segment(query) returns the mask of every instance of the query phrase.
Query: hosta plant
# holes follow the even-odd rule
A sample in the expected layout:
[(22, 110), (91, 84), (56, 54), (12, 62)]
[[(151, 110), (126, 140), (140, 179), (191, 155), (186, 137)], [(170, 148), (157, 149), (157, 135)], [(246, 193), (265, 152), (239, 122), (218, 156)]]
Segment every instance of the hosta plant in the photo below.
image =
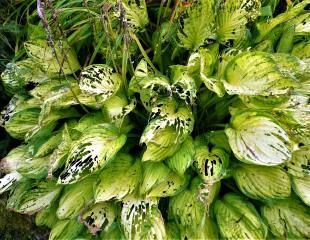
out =
[(145, 0), (89, 1), (37, 0), (35, 12), (33, 1), (29, 1), (25, 23), (28, 33), (24, 45), (1, 74), (1, 80), (7, 94), (11, 99), (7, 106), (1, 110), (0, 124), (17, 143), (0, 162), (0, 193), (10, 192), (6, 208), (24, 214), (35, 215), (36, 225), (51, 228), (49, 239), (159, 239), (306, 239), (310, 238), (310, 104), (310, 55), (309, 0), (294, 1), (274, 0), (243, 0), (149, 1)]

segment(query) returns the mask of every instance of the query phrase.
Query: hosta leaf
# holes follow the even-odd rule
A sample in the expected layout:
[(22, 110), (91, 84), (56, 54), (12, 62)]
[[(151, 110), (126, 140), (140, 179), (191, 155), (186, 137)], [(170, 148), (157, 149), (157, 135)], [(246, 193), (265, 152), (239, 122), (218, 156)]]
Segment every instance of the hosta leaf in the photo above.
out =
[(283, 168), (288, 171), (288, 173), (294, 176), (299, 177), (310, 176), (310, 146), (302, 146), (301, 148), (297, 150), (292, 153), (292, 159), (288, 162), (287, 162), (285, 167)]
[(225, 94), (225, 90), (222, 83), (217, 79), (212, 76), (215, 66), (217, 62), (218, 52), (211, 48), (209, 49), (200, 49), (197, 53), (193, 53), (190, 57), (189, 62), (188, 64), (191, 69), (191, 65), (196, 62), (197, 67), (199, 72), (198, 72), (200, 79), (205, 85), (209, 90), (215, 92), (218, 96), (222, 96)]
[(76, 238), (83, 229), (83, 224), (79, 223), (76, 219), (73, 219), (69, 220), (62, 220), (57, 222), (53, 227), (51, 231), (49, 236), (49, 240), (71, 239), (76, 239)]
[(37, 213), (35, 218), (35, 222), (37, 226), (46, 226), (50, 228), (52, 228), (58, 221), (58, 217), (57, 219), (56, 213), (58, 206), (58, 202), (56, 201), (54, 201), (51, 205), (43, 209)]
[(78, 123), (73, 129), (79, 132), (83, 133), (91, 126), (98, 124), (104, 123), (104, 115), (100, 112), (93, 112), (89, 113), (80, 118)]
[(178, 65), (174, 65), (169, 67), (171, 68), (172, 82), (171, 89), (172, 93), (176, 94), (179, 98), (183, 100), (189, 105), (193, 105), (195, 101), (196, 97), (197, 89), (196, 84), (194, 78), (192, 78), (188, 71), (186, 66)]
[(98, 231), (108, 229), (114, 221), (116, 216), (116, 211), (114, 206), (113, 203), (109, 202), (105, 202), (103, 203), (98, 203), (93, 205), (83, 212), (80, 217), (80, 221), (86, 226), (93, 235), (97, 233)]
[(151, 120), (145, 129), (140, 139), (140, 144), (144, 142), (147, 146), (147, 149), (143, 156), (142, 161), (160, 161), (166, 158), (171, 156), (175, 153), (179, 146), (193, 130), (193, 117), (191, 111), (185, 106), (178, 106), (176, 101), (169, 99), (165, 99), (159, 102), (158, 102), (157, 106), (152, 109)]
[(219, 235), (218, 230), (216, 225), (212, 219), (205, 217), (202, 222), (196, 231), (194, 231), (191, 229), (187, 229), (181, 233), (181, 236), (183, 236), (179, 239), (219, 239)]
[(261, 2), (257, 0), (245, 1), (247, 0), (222, 0), (219, 6), (218, 14), (216, 19), (217, 25), (217, 37), (220, 42), (225, 42), (229, 40), (239, 40), (246, 36), (246, 24), (251, 20), (253, 20), (259, 15), (260, 11)]
[(229, 163), (229, 155), (223, 150), (219, 148), (213, 148), (210, 153), (209, 150), (207, 146), (199, 146), (195, 148), (195, 154), (193, 164), (199, 175), (205, 182), (211, 184), (220, 180), (225, 176)]
[(16, 210), (17, 211), (21, 213), (32, 214), (39, 211), (44, 208), (48, 206), (57, 198), (60, 193), (62, 188), (61, 186), (57, 186), (55, 182), (50, 181), (48, 182), (40, 182), (37, 184), (33, 185), (30, 189), (23, 193), (19, 206)]
[(98, 202), (107, 201), (113, 199), (121, 200), (127, 195), (133, 192), (137, 187), (142, 177), (140, 161), (133, 159), (130, 155), (122, 154), (118, 154), (114, 160), (102, 171), (99, 177), (99, 181), (96, 186), (95, 195), (95, 201)]
[(4, 110), (1, 112), (0, 125), (4, 127), (7, 132), (14, 138), (22, 140), (30, 130), (31, 130), (37, 125), (39, 118), (40, 111), (38, 101), (27, 100), (19, 97), (15, 97), (11, 99), (11, 100)]
[(111, 239), (124, 240), (126, 239), (124, 235), (123, 231), (119, 223), (118, 222), (114, 222), (109, 228), (103, 231), (102, 231), (100, 235), (101, 239)]
[(136, 107), (137, 102), (135, 98), (133, 98), (128, 104), (128, 101), (126, 97), (122, 94), (116, 94), (109, 99), (104, 103), (103, 112), (106, 117), (107, 121), (109, 121), (113, 123), (117, 126), (121, 126), (122, 125), (124, 121), (126, 116)]
[(66, 123), (65, 122), (64, 128), (61, 133), (61, 138), (59, 142), (57, 143), (59, 144), (55, 150), (53, 151), (51, 155), (49, 155), (49, 170), (48, 174), (51, 176), (53, 172), (61, 167), (65, 164), (66, 158), (70, 149), (70, 148), (72, 141), (68, 128)]
[(70, 109), (71, 106), (75, 105), (79, 105), (83, 104), (92, 108), (98, 109), (102, 106), (104, 101), (106, 97), (103, 95), (93, 95), (86, 93), (82, 92), (79, 86), (75, 81), (75, 80), (68, 77), (65, 82), (53, 88), (47, 93), (42, 97), (43, 103), (41, 107), (40, 120), (41, 125), (43, 121), (48, 121), (48, 119), (56, 110), (61, 111), (59, 110)]
[(220, 191), (221, 183), (220, 181), (211, 183), (204, 181), (202, 182), (200, 178), (196, 177), (193, 181), (195, 181), (198, 187), (198, 199), (204, 203), (206, 207), (206, 212), (207, 216), (210, 216), (210, 207), (213, 202), (218, 195)]
[(268, 96), (251, 96), (243, 95), (238, 97), (242, 100), (242, 101), (248, 108), (265, 109), (272, 109), (281, 107), (281, 105), (288, 101), (289, 97), (288, 95), (284, 94), (282, 95), (278, 95), (272, 96), (274, 95)]
[(247, 107), (252, 108), (268, 110), (273, 110), (276, 114), (281, 114), (282, 118), (282, 122), (287, 122), (285, 123), (293, 122), (301, 125), (306, 126), (310, 124), (310, 113), (309, 115), (310, 110), (309, 97), (307, 96), (294, 94), (289, 96), (288, 95), (266, 96), (239, 96), (243, 102)]
[(126, 142), (126, 137), (124, 134), (120, 134), (117, 128), (112, 125), (106, 124), (99, 124), (89, 128), (83, 135), (80, 139), (72, 143), (72, 147), (69, 153), (67, 161), (65, 170), (61, 174), (59, 178), (58, 182), (62, 184), (70, 184), (76, 182), (80, 180), (89, 174), (97, 171), (102, 168), (110, 161)]
[[(179, 148), (180, 147), (177, 143), (176, 145), (176, 140), (178, 137), (177, 133), (176, 133), (174, 128), (170, 127), (168, 127), (164, 129), (158, 129), (154, 135), (153, 140), (148, 143), (147, 144), (147, 148), (143, 155), (142, 161), (161, 161), (167, 158), (167, 157), (171, 157)], [(149, 123), (152, 124), (152, 123), (156, 124), (155, 120), (154, 122)], [(148, 126), (147, 127), (145, 131), (147, 130)], [(152, 127), (150, 124), (149, 126)]]
[(46, 177), (48, 173), (49, 160), (49, 156), (44, 156), (46, 157), (32, 157), (24, 158), (23, 161), (20, 161), (17, 166), (17, 171), (22, 175), (25, 177), (27, 177), (33, 179), (41, 179)]
[(195, 232), (199, 227), (204, 219), (206, 215), (206, 208), (203, 202), (198, 199), (198, 187), (196, 181), (191, 187), (190, 189), (187, 189), (181, 192), (177, 195), (172, 197), (169, 202), (169, 219), (174, 219), (178, 225), (180, 229), (184, 229), (185, 231), (189, 229)]
[(49, 134), (53, 131), (57, 124), (57, 121), (63, 119), (77, 117), (81, 116), (80, 115), (75, 108), (70, 108), (66, 109), (54, 109), (53, 111), (45, 112), (44, 113), (41, 111), (39, 118), (38, 124), (35, 126), (28, 132), (27, 133), (25, 137), (25, 141), (28, 141), (34, 138), (41, 137), (49, 133)]
[(281, 168), (277, 167), (270, 167), (250, 165), (242, 164), (233, 170), (233, 176), (239, 188), (243, 194), (251, 198), (260, 200), (264, 200), (279, 199), (289, 197), (291, 193), (291, 184), (289, 176)]
[(165, 197), (174, 195), (183, 188), (186, 182), (185, 178), (179, 176), (162, 163), (155, 163), (149, 162), (142, 165), (144, 166), (143, 177), (143, 181), (140, 187), (140, 195), (146, 195), (146, 197)]
[(4, 177), (0, 178), (0, 194), (1, 194), (6, 191), (10, 189), (13, 185), (15, 183), (19, 180), (20, 180), (22, 176), (17, 172), (13, 172), (5, 175)]
[[(147, 110), (151, 111), (154, 104), (159, 97), (160, 94), (169, 95), (169, 96), (172, 94), (169, 80), (164, 76), (160, 75), (158, 76), (151, 73), (149, 75), (147, 70), (147, 66), (144, 66), (143, 62), (140, 62), (135, 72), (135, 76), (131, 80), (129, 86), (129, 90), (133, 93), (139, 93), (141, 101), (144, 106)], [(141, 73), (142, 69), (145, 72)]]
[(154, 239), (161, 240), (166, 239), (166, 233), (163, 219), (160, 211), (157, 206), (157, 201), (153, 199), (131, 199), (124, 202), (122, 209), (121, 216), (121, 222), (123, 226), (126, 238), (130, 240), (133, 239)]
[(22, 200), (22, 197), (24, 193), (28, 191), (31, 187), (35, 185), (35, 183), (34, 181), (29, 179), (21, 178), (19, 181), (19, 183), (15, 185), (13, 189), (10, 193), (9, 197), (7, 201), (7, 205), (6, 208), (9, 209), (14, 210), (18, 209)]
[(28, 149), (27, 145), (20, 145), (17, 147), (12, 149), (7, 155), (7, 156), (0, 160), (0, 172), (9, 173), (16, 171), (18, 166), (19, 162), (24, 161), (25, 157), (27, 158), (29, 156)]
[(41, 69), (35, 66), (34, 62), (30, 59), (24, 59), (26, 60), (19, 61), (15, 63), (9, 63), (6, 65), (6, 69), (2, 72), (1, 77), (1, 79), (7, 93), (13, 94), (25, 92), (25, 89), (29, 83), (30, 84), (35, 83), (43, 81), (47, 79), (47, 76), (43, 73)]
[(276, 62), (278, 69), (283, 76), (286, 76), (297, 81), (300, 80), (308, 80), (309, 75), (310, 77), (309, 65), (305, 63), (305, 62), (294, 56), (289, 54), (281, 53), (276, 53), (271, 55), (272, 59)]
[[(296, 86), (296, 82), (294, 78), (284, 73), (284, 69), (280, 70), (278, 65), (276, 61), (272, 58), (272, 54), (261, 52), (247, 52), (240, 54), (227, 64), (225, 71), (225, 81), (223, 82), (226, 90), (228, 94), (251, 95), (261, 95), (265, 96), (277, 94), (284, 94), (288, 92), (290, 88)], [(290, 71), (286, 67), (285, 72)]]
[(166, 162), (169, 168), (176, 172), (177, 173), (181, 176), (183, 176), (186, 170), (189, 168), (192, 163), (194, 155), (194, 148), (193, 139), (189, 136), (182, 144), (179, 149), (172, 157), (168, 158)]
[(262, 217), (265, 219), (269, 226), (270, 231), (275, 237), (286, 238), (290, 238), (295, 239), (300, 238), (304, 239), (310, 236), (310, 218), (309, 209), (303, 205), (298, 201), (291, 199), (287, 200), (282, 200), (270, 203), (262, 207), (261, 210)]
[(230, 123), (231, 127), (227, 128), (225, 132), (227, 136), (233, 152), (238, 159), (242, 162), (268, 166), (281, 164), (291, 159), (291, 150), (290, 141), (288, 135), (283, 128), (276, 123), (272, 118), (253, 112), (246, 111), (238, 114), (232, 118)]
[(59, 206), (57, 210), (57, 217), (60, 219), (73, 218), (77, 216), (83, 207), (84, 207), (90, 202), (93, 200), (94, 184), (96, 183), (97, 177), (98, 176), (93, 175), (75, 184), (66, 186), (59, 201)]
[(103, 101), (106, 100), (116, 93), (120, 87), (121, 83), (121, 77), (117, 73), (113, 73), (113, 69), (107, 65), (101, 64), (91, 65), (87, 67), (81, 72), (81, 76), (79, 85), (82, 91), (90, 94), (99, 95), (103, 95)]
[(215, 202), (214, 209), (216, 218), (220, 232), (221, 236), (226, 239), (265, 239), (267, 235), (268, 230), (263, 221), (261, 220), (259, 215), (253, 205), (242, 197), (236, 194), (232, 193), (228, 193), (222, 199)]
[(28, 150), (31, 154), (32, 156), (37, 157), (43, 157), (49, 154), (58, 146), (60, 141), (61, 141), (61, 132), (52, 132), (54, 133), (50, 133), (50, 135), (39, 137), (41, 138), (36, 138), (33, 140), (29, 141), (28, 146)]
[[(215, 38), (215, 17), (216, 1), (210, 0), (212, 1), (197, 1), (193, 3), (191, 7), (187, 11), (187, 16), (184, 20), (184, 25), (180, 31), (178, 32), (178, 36), (181, 41), (182, 45), (186, 48), (192, 50), (196, 50), (205, 43), (206, 40)], [(208, 18), (204, 17), (208, 15)]]
[(68, 45), (66, 41), (55, 41), (54, 49), (50, 46), (48, 44), (46, 40), (37, 39), (35, 40), (29, 41), (24, 44), (27, 53), (29, 57), (33, 59), (33, 61), (38, 63), (42, 69), (48, 73), (53, 74), (57, 74), (63, 71), (64, 74), (70, 74), (80, 69), (80, 65), (77, 59), (77, 57), (73, 49), (71, 49)]
[(293, 188), (295, 192), (306, 205), (310, 206), (310, 176), (308, 176), (301, 178), (293, 177), (292, 180), (293, 184)]

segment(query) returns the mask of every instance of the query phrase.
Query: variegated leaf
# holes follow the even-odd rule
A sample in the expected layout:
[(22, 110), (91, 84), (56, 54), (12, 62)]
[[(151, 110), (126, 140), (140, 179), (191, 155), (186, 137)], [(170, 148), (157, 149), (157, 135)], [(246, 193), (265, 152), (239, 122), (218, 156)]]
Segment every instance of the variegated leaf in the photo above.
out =
[(209, 153), (208, 147), (206, 146), (197, 146), (199, 147), (195, 147), (195, 154), (193, 164), (198, 173), (204, 181), (204, 182), (209, 184), (211, 185), (215, 182), (220, 181), (226, 174), (229, 163), (229, 155), (222, 149), (214, 147)]
[(240, 40), (246, 36), (246, 24), (250, 21), (255, 19), (260, 13), (261, 1), (257, 0), (249, 0), (251, 1), (243, 0), (225, 0), (220, 2), (219, 7), (218, 14), (216, 19), (217, 25), (217, 37), (220, 42), (224, 43), (229, 40)]
[(195, 149), (194, 148), (193, 139), (189, 136), (182, 144), (179, 149), (174, 155), (169, 158), (168, 158), (166, 162), (169, 168), (176, 172), (181, 176), (183, 176), (185, 172), (191, 165), (193, 160), (194, 154)]
[(73, 49), (71, 49), (68, 45), (66, 41), (55, 41), (53, 47), (49, 46), (48, 41), (41, 39), (37, 39), (35, 40), (29, 41), (24, 44), (27, 53), (29, 57), (33, 59), (33, 61), (39, 63), (42, 69), (48, 73), (53, 74), (59, 74), (60, 72), (64, 72), (64, 74), (70, 74), (80, 69), (80, 65), (77, 59), (77, 57)]
[(172, 80), (171, 91), (175, 94), (181, 99), (185, 101), (187, 105), (193, 105), (195, 101), (197, 92), (197, 89), (195, 81), (190, 75), (186, 66), (178, 65), (172, 65), (174, 66), (170, 66), (172, 73), (171, 72), (172, 78), (171, 76)]
[(116, 94), (106, 101), (105, 101), (104, 105), (103, 110), (102, 110), (108, 121), (112, 121), (110, 122), (115, 123), (116, 126), (122, 126), (126, 116), (136, 107), (137, 102), (135, 98), (130, 99), (132, 100), (128, 103), (127, 97), (122, 94)]
[(90, 94), (99, 95), (103, 96), (103, 101), (106, 100), (116, 93), (120, 87), (121, 83), (121, 77), (117, 73), (113, 73), (113, 69), (107, 65), (101, 64), (97, 64), (95, 65), (91, 65), (87, 67), (81, 72), (81, 76), (79, 85), (82, 91)]
[(310, 206), (310, 176), (306, 176), (302, 178), (293, 177), (292, 179), (293, 187), (294, 191), (306, 205)]
[(34, 183), (34, 185), (32, 185), (30, 189), (23, 193), (19, 206), (16, 210), (21, 213), (32, 214), (39, 211), (48, 206), (57, 198), (61, 191), (62, 187), (56, 185), (56, 182), (51, 181), (49, 182), (39, 182), (38, 184)]
[(310, 176), (310, 146), (302, 146), (301, 148), (297, 150), (292, 153), (292, 157), (290, 161), (286, 163), (286, 165), (284, 167), (285, 171), (286, 169), (288, 173), (296, 177), (297, 177), (301, 178), (306, 176)]
[(146, 143), (153, 141), (157, 131), (164, 128), (169, 127), (175, 128), (177, 135), (175, 142), (184, 141), (184, 137), (191, 133), (193, 129), (194, 120), (191, 111), (185, 106), (178, 106), (178, 104), (175, 100), (171, 99), (163, 99), (157, 103), (157, 104), (152, 110), (151, 117), (150, 115), (151, 120), (141, 136), (140, 143)]
[(77, 219), (65, 219), (67, 220), (62, 220), (57, 222), (53, 227), (51, 231), (49, 236), (49, 240), (57, 240), (64, 239), (62, 240), (69, 239), (76, 239), (76, 238), (83, 229), (83, 227), (84, 225), (78, 222)]
[(29, 157), (28, 149), (27, 145), (20, 145), (17, 147), (12, 149), (7, 155), (7, 156), (0, 160), (0, 172), (9, 173), (16, 171), (19, 163), (20, 162)]
[(1, 194), (6, 191), (10, 190), (10, 189), (13, 185), (15, 183), (23, 177), (17, 172), (7, 173), (4, 177), (3, 176), (0, 180), (0, 194)]
[(80, 216), (80, 221), (87, 227), (90, 232), (94, 235), (99, 231), (108, 229), (113, 223), (116, 217), (116, 210), (113, 203), (111, 202), (105, 202), (101, 203), (98, 203), (93, 205), (85, 210)]
[(221, 200), (217, 200), (214, 205), (214, 210), (217, 222), (221, 235), (222, 236), (227, 239), (242, 239), (246, 238), (251, 239), (266, 239), (268, 230), (267, 227), (260, 217), (254, 206), (254, 205), (241, 196), (234, 193), (227, 193)]
[(255, 112), (246, 111), (238, 114), (232, 118), (230, 125), (225, 131), (229, 141), (229, 143), (235, 156), (242, 162), (269, 166), (274, 165), (278, 165), (287, 161), (292, 157), (292, 146), (288, 135), (284, 129), (273, 119)]
[(59, 201), (59, 206), (57, 210), (57, 217), (60, 219), (73, 218), (79, 215), (80, 211), (85, 207), (91, 202), (93, 201), (94, 193), (94, 185), (97, 180), (97, 176), (93, 175), (79, 182), (65, 187), (63, 192)]
[(184, 232), (188, 230), (195, 232), (199, 227), (206, 216), (207, 209), (204, 203), (199, 200), (199, 187), (200, 183), (199, 179), (196, 178), (192, 181), (190, 189), (187, 189), (181, 192), (177, 195), (172, 197), (169, 202), (169, 219), (174, 219), (178, 225), (180, 229)]
[(140, 195), (146, 195), (147, 198), (152, 197), (166, 197), (174, 195), (181, 190), (185, 186), (186, 182), (185, 178), (179, 176), (168, 168), (164, 163), (150, 162), (144, 163), (143, 181), (140, 187)]
[(145, 143), (147, 147), (146, 151), (143, 156), (142, 161), (159, 161), (163, 160), (168, 157), (170, 157), (175, 153), (179, 146), (193, 130), (193, 117), (191, 111), (185, 106), (178, 106), (176, 102), (172, 99), (164, 99), (159, 101), (156, 107), (153, 108), (150, 116), (151, 120), (145, 129), (140, 139), (140, 144)]
[(281, 200), (269, 202), (261, 208), (261, 214), (264, 219), (269, 226), (269, 230), (275, 237), (282, 238), (302, 239), (307, 238), (310, 234), (310, 218), (309, 209), (305, 206), (299, 201), (295, 199), (285, 199)]
[(122, 147), (126, 141), (126, 137), (124, 134), (120, 134), (118, 130), (115, 126), (107, 124), (99, 124), (89, 128), (80, 139), (72, 143), (72, 147), (69, 153), (67, 161), (65, 170), (60, 174), (58, 182), (61, 184), (70, 184), (78, 181), (84, 178), (89, 174), (97, 171), (105, 166), (115, 155)]
[[(295, 79), (288, 75), (283, 73), (279, 68), (276, 61), (272, 58), (272, 54), (263, 52), (245, 52), (240, 54), (227, 64), (225, 71), (225, 81), (223, 82), (226, 90), (228, 94), (249, 95), (260, 95), (267, 96), (277, 94), (286, 94), (292, 87), (297, 86)], [(288, 71), (290, 69), (285, 69)]]
[(268, 201), (274, 199), (280, 199), (289, 197), (291, 193), (291, 182), (289, 177), (285, 171), (278, 167), (269, 167), (243, 164), (233, 170), (233, 176), (239, 188), (243, 194), (251, 198), (260, 200), (264, 200)]
[(138, 186), (140, 182), (142, 177), (142, 172), (140, 160), (136, 160), (129, 155), (123, 154), (118, 154), (114, 160), (102, 171), (99, 177), (99, 181), (96, 186), (95, 195), (95, 201), (98, 202), (107, 201), (113, 199), (121, 200), (127, 195), (132, 193)]
[(121, 216), (121, 222), (123, 226), (127, 239), (131, 240), (145, 239), (152, 240), (150, 239), (162, 240), (166, 239), (166, 234), (163, 217), (157, 206), (157, 199), (131, 199), (124, 202), (122, 209)]

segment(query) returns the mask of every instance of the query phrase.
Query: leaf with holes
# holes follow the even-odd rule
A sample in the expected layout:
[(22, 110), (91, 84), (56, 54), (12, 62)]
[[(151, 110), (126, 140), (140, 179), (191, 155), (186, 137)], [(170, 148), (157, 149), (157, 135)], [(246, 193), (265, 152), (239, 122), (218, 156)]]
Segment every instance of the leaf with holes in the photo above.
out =
[(111, 160), (113, 159), (115, 155), (122, 147), (126, 141), (126, 135), (119, 133), (118, 128), (112, 125), (108, 124), (99, 124), (89, 128), (80, 139), (73, 143), (68, 156), (66, 167), (59, 177), (58, 183), (63, 184), (71, 184), (76, 182), (82, 179), (88, 175), (101, 169)]
[(145, 142), (147, 148), (142, 158), (142, 161), (161, 161), (168, 157), (172, 156), (176, 151), (180, 145), (193, 130), (193, 118), (192, 113), (186, 106), (178, 105), (176, 101), (172, 99), (164, 99), (158, 102), (157, 106), (152, 109), (151, 120), (145, 129), (140, 139), (140, 144)]
[(229, 163), (229, 155), (222, 149), (214, 147), (210, 152), (207, 146), (197, 146), (199, 147), (195, 147), (195, 154), (193, 162), (193, 165), (196, 170), (201, 178), (203, 179), (205, 183), (207, 183), (211, 185), (215, 182), (220, 181), (226, 174), (228, 169)]
[(41, 68), (45, 71), (50, 74), (58, 74), (63, 72), (65, 74), (69, 74), (73, 73), (81, 68), (74, 50), (70, 47), (66, 41), (54, 41), (54, 46), (50, 46), (46, 40), (38, 39), (35, 40), (27, 41), (24, 45), (28, 55), (33, 61), (38, 63)]
[(92, 65), (88, 66), (81, 72), (81, 76), (79, 85), (81, 90), (87, 93), (95, 95), (102, 95), (102, 102), (108, 99), (117, 92), (121, 85), (121, 77), (117, 73), (113, 73), (113, 69), (107, 65), (101, 64)]
[(80, 216), (80, 221), (88, 228), (90, 232), (94, 235), (99, 231), (108, 229), (113, 223), (116, 217), (116, 210), (113, 203), (111, 202), (105, 202), (101, 203), (98, 203), (93, 205), (85, 210)]
[(125, 235), (129, 240), (134, 239), (151, 239), (162, 240), (166, 239), (166, 233), (163, 218), (158, 208), (157, 204), (157, 200), (152, 198), (148, 199), (129, 199), (126, 201), (124, 201), (121, 213), (121, 222), (124, 229)]
[(292, 175), (297, 177), (301, 177), (310, 176), (310, 146), (302, 146), (297, 150), (292, 153), (292, 158), (289, 162), (288, 161), (284, 167), (284, 169), (288, 171), (288, 173)]

